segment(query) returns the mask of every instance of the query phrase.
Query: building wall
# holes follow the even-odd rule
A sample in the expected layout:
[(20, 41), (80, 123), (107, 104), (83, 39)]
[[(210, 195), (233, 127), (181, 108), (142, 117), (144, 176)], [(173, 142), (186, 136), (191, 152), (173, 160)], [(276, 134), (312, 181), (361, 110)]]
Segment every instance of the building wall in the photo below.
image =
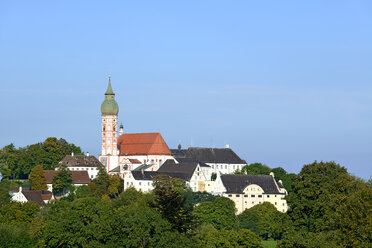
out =
[(26, 198), (21, 191), (22, 191), (22, 189), (20, 186), (20, 191), (16, 192), (11, 192), (10, 194), (12, 201), (20, 202), (23, 203), (27, 202), (27, 199)]
[[(90, 179), (92, 180), (96, 178), (98, 174), (99, 170), (98, 167), (92, 167), (76, 166), (69, 166), (68, 169), (72, 171), (87, 171)], [(58, 167), (56, 167), (55, 170), (58, 170)]]
[(247, 164), (236, 164), (218, 163), (205, 163), (211, 167), (211, 173), (213, 172), (215, 173), (220, 172), (223, 174), (233, 174), (236, 170), (240, 170)]
[(117, 126), (117, 115), (102, 115), (101, 139), (101, 155), (118, 155), (117, 142), (117, 135), (118, 131)]

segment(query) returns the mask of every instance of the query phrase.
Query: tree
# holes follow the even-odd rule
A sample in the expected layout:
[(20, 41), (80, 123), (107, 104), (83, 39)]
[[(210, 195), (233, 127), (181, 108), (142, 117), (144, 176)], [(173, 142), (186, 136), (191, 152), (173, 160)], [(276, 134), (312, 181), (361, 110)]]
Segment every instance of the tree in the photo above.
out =
[(40, 210), (40, 206), (34, 202), (30, 202), (22, 203), (18, 202), (14, 202), (9, 204), (3, 205), (0, 209), (0, 223), (11, 224), (22, 224), (29, 223), (33, 220), (36, 215)]
[(110, 185), (110, 178), (104, 167), (99, 167), (99, 171), (97, 176), (93, 181), (93, 182), (89, 184), (90, 189), (93, 195), (97, 197), (103, 197), (104, 195), (108, 195), (108, 189)]
[(61, 195), (65, 194), (72, 185), (72, 176), (66, 165), (61, 165), (63, 166), (60, 166), (58, 171), (54, 176), (52, 182), (53, 190), (53, 194), (56, 195)]
[(48, 189), (45, 177), (44, 172), (42, 165), (37, 165), (39, 166), (35, 166), (31, 171), (30, 176), (29, 174), (29, 179), (32, 185), (32, 189), (35, 190), (46, 190)]
[(92, 194), (89, 187), (86, 185), (82, 185), (78, 187), (76, 187), (75, 194), (76, 198), (78, 199), (87, 197), (91, 197), (92, 195)]
[(196, 243), (196, 247), (199, 248), (229, 247), (234, 247), (257, 248), (264, 248), (259, 237), (251, 231), (246, 229), (242, 229), (238, 231), (234, 230), (218, 230), (214, 229), (210, 230), (207, 229), (206, 231), (203, 231), (195, 236)]
[(35, 247), (35, 242), (31, 236), (30, 235), (29, 230), (26, 226), (22, 225), (18, 225), (0, 224), (0, 247), (5, 248), (12, 248), (16, 247), (29, 248)]
[(280, 239), (285, 227), (288, 226), (288, 222), (286, 218), (286, 214), (279, 212), (274, 205), (268, 202), (264, 202), (263, 204), (260, 204), (248, 209), (244, 210), (238, 217), (241, 228), (249, 229), (257, 234), (266, 240), (269, 239)]
[(196, 206), (193, 212), (195, 219), (200, 225), (211, 224), (214, 228), (219, 229), (228, 229), (226, 230), (235, 229), (238, 227), (238, 221), (235, 212), (236, 212), (235, 203), (231, 200), (227, 198), (223, 197), (219, 197), (213, 202), (203, 202)]
[(159, 210), (163, 218), (167, 219), (172, 225), (175, 229), (182, 233), (183, 233), (193, 228), (192, 207), (187, 207), (185, 203), (186, 203), (186, 199), (183, 195), (185, 191), (185, 182), (178, 178), (170, 178), (165, 175), (158, 175), (154, 177), (153, 182), (154, 188), (153, 192), (155, 197), (154, 207)]
[(192, 190), (188, 189), (186, 189), (184, 195), (185, 199), (186, 197), (186, 203), (185, 201), (186, 206), (190, 206), (191, 207), (195, 206), (200, 203), (207, 201), (213, 201), (218, 197), (206, 192), (193, 192)]
[(0, 207), (1, 207), (6, 204), (10, 203), (11, 199), (11, 196), (9, 194), (9, 190), (6, 188), (0, 188)]
[(237, 170), (236, 173), (236, 174), (240, 174), (257, 175), (267, 175), (271, 172), (271, 168), (267, 166), (260, 163), (253, 163), (249, 165), (245, 165), (241, 170), (242, 171)]

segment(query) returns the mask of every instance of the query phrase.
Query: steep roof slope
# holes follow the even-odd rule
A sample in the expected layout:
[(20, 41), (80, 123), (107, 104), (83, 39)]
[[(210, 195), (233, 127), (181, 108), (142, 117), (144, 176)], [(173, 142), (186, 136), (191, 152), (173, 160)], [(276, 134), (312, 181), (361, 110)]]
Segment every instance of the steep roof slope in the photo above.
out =
[(218, 163), (239, 164), (245, 164), (245, 161), (240, 158), (232, 149), (228, 148), (206, 148), (194, 147), (190, 147), (186, 150), (181, 150), (186, 154), (186, 158), (193, 158), (199, 161), (206, 163)]
[(172, 154), (160, 133), (135, 133), (131, 134), (123, 134), (119, 137), (118, 141), (118, 145), (120, 150), (120, 154), (124, 156), (125, 155), (170, 155)]
[[(90, 179), (87, 171), (70, 171), (70, 172), (72, 176), (72, 183), (77, 184), (86, 183), (86, 184), (90, 182)], [(44, 174), (46, 179), (47, 184), (51, 184), (54, 176), (58, 171), (54, 170), (44, 170)]]
[(255, 184), (261, 187), (264, 191), (264, 193), (269, 194), (280, 194), (273, 177), (270, 175), (241, 175), (227, 174), (225, 175), (221, 175), (221, 179), (227, 191), (226, 193), (243, 193), (243, 191), (248, 185)]
[(58, 164), (57, 166), (59, 166), (63, 164), (67, 166), (68, 167), (78, 167), (76, 166), (83, 167), (96, 167), (103, 166), (101, 162), (94, 156), (78, 155), (66, 155)]

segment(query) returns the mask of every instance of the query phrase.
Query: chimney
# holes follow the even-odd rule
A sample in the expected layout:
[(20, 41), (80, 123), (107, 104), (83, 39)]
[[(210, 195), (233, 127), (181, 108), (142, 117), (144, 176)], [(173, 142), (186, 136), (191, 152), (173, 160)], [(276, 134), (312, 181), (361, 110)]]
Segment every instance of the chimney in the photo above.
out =
[(22, 192), (22, 186), (19, 186), (19, 192)]
[(281, 184), (283, 184), (282, 181), (282, 180), (277, 181)]
[(270, 172), (270, 174), (274, 179), (275, 176), (273, 172)]
[(89, 158), (90, 155), (88, 151), (86, 154), (86, 156), (88, 156)]
[(229, 144), (227, 144), (226, 143), (225, 148), (230, 148)]

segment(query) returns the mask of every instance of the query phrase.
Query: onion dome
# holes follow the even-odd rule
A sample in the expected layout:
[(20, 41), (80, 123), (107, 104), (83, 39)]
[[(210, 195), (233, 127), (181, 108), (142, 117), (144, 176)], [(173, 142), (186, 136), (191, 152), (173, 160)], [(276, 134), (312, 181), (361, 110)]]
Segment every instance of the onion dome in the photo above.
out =
[(109, 80), (108, 87), (105, 94), (105, 99), (101, 105), (101, 111), (102, 115), (117, 115), (119, 111), (119, 108), (117, 103), (115, 100), (115, 95), (112, 89), (110, 80), (110, 76), (109, 75)]

